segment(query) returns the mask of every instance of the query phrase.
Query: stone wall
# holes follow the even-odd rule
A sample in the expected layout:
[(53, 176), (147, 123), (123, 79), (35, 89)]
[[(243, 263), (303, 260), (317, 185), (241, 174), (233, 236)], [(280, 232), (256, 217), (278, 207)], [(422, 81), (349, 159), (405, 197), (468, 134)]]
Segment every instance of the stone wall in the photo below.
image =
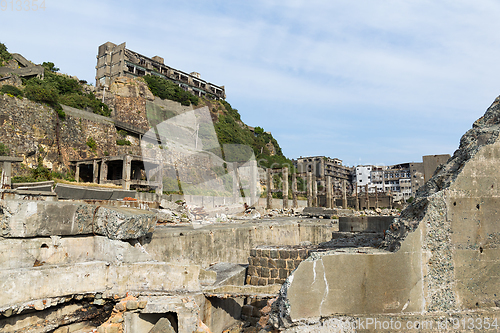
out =
[(259, 285), (264, 286), (270, 284), (283, 284), (290, 274), (299, 266), (300, 262), (308, 257), (311, 251), (316, 250), (310, 247), (291, 246), (287, 247), (283, 246), (258, 246), (250, 251), (250, 255), (248, 259), (249, 264), (246, 283), (252, 285)]
[[(116, 128), (112, 122), (101, 121), (97, 116), (89, 112), (89, 117), (85, 117), (85, 111), (78, 110), (74, 114), (69, 110), (65, 119), (59, 119), (55, 111), (51, 108), (41, 104), (33, 102), (25, 98), (21, 99), (0, 94), (0, 131), (2, 135), (0, 142), (4, 143), (10, 150), (12, 156), (24, 157), (23, 164), (29, 168), (37, 166), (39, 157), (46, 167), (56, 170), (63, 170), (67, 168), (70, 160), (74, 160), (97, 157), (108, 155), (117, 155), (129, 153), (140, 154), (140, 147), (137, 143), (131, 146), (120, 146), (115, 143), (118, 138)], [(87, 144), (88, 138), (93, 138), (97, 145), (93, 151)], [(14, 175), (20, 172), (21, 166), (14, 163)]]

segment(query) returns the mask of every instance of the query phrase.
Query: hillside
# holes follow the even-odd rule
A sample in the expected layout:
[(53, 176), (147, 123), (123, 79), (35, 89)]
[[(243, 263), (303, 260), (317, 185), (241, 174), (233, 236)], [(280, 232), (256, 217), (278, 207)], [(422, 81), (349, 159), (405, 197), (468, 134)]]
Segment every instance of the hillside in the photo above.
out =
[[(36, 172), (27, 172), (23, 180), (43, 180), (52, 177), (47, 169), (68, 174), (67, 178), (71, 179), (69, 161), (127, 153), (140, 154), (140, 141), (133, 133), (114, 129), (111, 124), (104, 123), (84, 125), (88, 120), (66, 115), (61, 105), (66, 105), (102, 116), (109, 117), (111, 121), (125, 122), (146, 131), (152, 126), (187, 111), (207, 107), (213, 124), (200, 126), (198, 135), (201, 140), (214, 140), (207, 132), (215, 130), (220, 148), (226, 145), (224, 149), (214, 149), (213, 153), (217, 154), (228, 162), (245, 161), (250, 157), (247, 150), (235, 145), (245, 145), (252, 149), (260, 167), (279, 167), (283, 164), (291, 165), (291, 161), (284, 156), (277, 141), (260, 127), (252, 128), (242, 122), (239, 112), (226, 101), (196, 97), (165, 80), (150, 76), (135, 79), (127, 79), (119, 82), (104, 96), (92, 86), (71, 76), (58, 73), (59, 69), (51, 62), (43, 62), (43, 77), (20, 78), (15, 75), (0, 75), (0, 93), (4, 95), (3, 106), (13, 111), (4, 110), (5, 117), (9, 122), (4, 122), (5, 134), (0, 141), (0, 154), (6, 155), (25, 156), (25, 161), (18, 172), (35, 168)], [(17, 64), (4, 45), (0, 44), (0, 67), (17, 68)], [(161, 97), (165, 101), (175, 101), (180, 106), (151, 113), (147, 108), (161, 101)], [(32, 123), (26, 119), (26, 108), (41, 114), (33, 115), (38, 122)], [(47, 107), (41, 108), (27, 104), (28, 100), (40, 103)], [(22, 135), (16, 134), (17, 127), (23, 125), (26, 129)], [(50, 109), (54, 110), (52, 115), (46, 112)]]

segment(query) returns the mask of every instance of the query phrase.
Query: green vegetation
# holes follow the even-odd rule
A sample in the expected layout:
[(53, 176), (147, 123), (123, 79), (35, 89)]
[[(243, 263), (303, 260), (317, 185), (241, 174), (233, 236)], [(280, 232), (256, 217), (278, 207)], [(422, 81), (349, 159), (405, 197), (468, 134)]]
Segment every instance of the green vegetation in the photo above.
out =
[(12, 55), (7, 51), (7, 47), (2, 43), (0, 43), (0, 66), (4, 66), (4, 62), (7, 62), (11, 60), (12, 59)]
[(127, 140), (122, 138), (123, 139), (118, 139), (116, 140), (116, 144), (122, 146), (126, 145), (129, 146), (131, 145), (131, 142)]
[(119, 135), (122, 137), (126, 137), (127, 135), (127, 131), (123, 130), (118, 130), (117, 133)]
[(23, 91), (18, 88), (14, 86), (10, 85), (4, 85), (0, 88), (0, 92), (3, 93), (18, 97), (22, 97), (23, 95)]
[[(12, 177), (12, 182), (14, 183), (37, 182), (48, 181), (56, 179), (63, 179), (67, 181), (74, 182), (74, 174), (70, 171), (64, 174), (57, 172), (52, 171), (45, 167), (43, 165), (39, 159), (38, 167), (30, 169), (26, 175), (22, 176), (18, 176)], [(21, 169), (26, 169), (23, 165)]]
[(7, 146), (0, 142), (0, 156), (8, 156), (10, 153), (10, 151), (8, 147)]
[(198, 105), (199, 101), (199, 98), (186, 91), (185, 91), (176, 84), (170, 81), (160, 77), (153, 75), (147, 75), (143, 77), (153, 95), (161, 98), (162, 99), (167, 99), (179, 102), (180, 103), (185, 106), (194, 105)]
[(89, 148), (93, 151), (95, 151), (96, 147), (97, 147), (97, 143), (95, 141), (92, 137), (88, 137), (86, 143)]
[(31, 100), (49, 105), (56, 110), (60, 118), (65, 118), (65, 114), (62, 108), (61, 103), (79, 109), (91, 109), (94, 113), (105, 116), (110, 116), (111, 112), (107, 105), (98, 100), (93, 93), (87, 93), (83, 91), (83, 83), (66, 75), (58, 74), (59, 68), (55, 67), (54, 63), (50, 62), (45, 62), (41, 65), (45, 68), (44, 79), (42, 80), (38, 78), (23, 79), (24, 91), (24, 95)]
[[(218, 120), (214, 125), (220, 144), (223, 148), (225, 160), (229, 162), (242, 161), (247, 161), (251, 155), (252, 149), (260, 167), (266, 167), (279, 168), (283, 166), (288, 166), (291, 170), (293, 163), (284, 156), (278, 143), (270, 133), (266, 133), (263, 128), (257, 126), (253, 132), (241, 122), (239, 113), (237, 109), (233, 109), (227, 101), (220, 101), (219, 109), (224, 113), (218, 116)], [(226, 144), (234, 144), (247, 145), (251, 150), (242, 149), (240, 145), (232, 148)], [(269, 149), (269, 142), (274, 148), (274, 154)]]

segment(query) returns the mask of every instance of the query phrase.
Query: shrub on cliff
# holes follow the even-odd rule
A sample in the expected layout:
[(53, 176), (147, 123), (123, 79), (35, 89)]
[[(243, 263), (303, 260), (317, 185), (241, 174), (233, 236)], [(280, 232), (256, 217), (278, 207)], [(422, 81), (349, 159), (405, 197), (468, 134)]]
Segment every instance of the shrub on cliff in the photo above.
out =
[[(267, 133), (261, 127), (256, 127), (254, 134), (241, 122), (239, 113), (237, 109), (233, 109), (227, 101), (220, 101), (221, 105), (219, 109), (225, 112), (218, 116), (218, 121), (214, 123), (215, 129), (221, 146), (225, 144), (239, 144), (246, 145), (252, 148), (260, 167), (271, 167), (276, 168), (284, 166), (292, 167), (292, 162), (284, 156), (278, 143), (271, 134)], [(248, 160), (248, 152), (243, 149), (234, 150), (229, 153), (225, 158), (228, 162)], [(273, 156), (267, 147), (268, 142), (274, 146), (275, 152)]]
[(7, 156), (11, 153), (10, 152), (9, 148), (2, 143), (0, 143), (0, 156)]
[(147, 75), (143, 77), (153, 95), (161, 98), (162, 99), (167, 99), (179, 102), (183, 105), (188, 106), (191, 104), (198, 105), (199, 101), (198, 97), (186, 91), (185, 91), (176, 84), (163, 78), (157, 76), (151, 75)]
[(109, 117), (111, 112), (108, 106), (97, 99), (93, 93), (87, 93), (83, 92), (82, 85), (78, 80), (64, 75), (56, 74), (59, 69), (55, 67), (53, 63), (48, 63), (44, 62), (45, 72), (44, 80), (34, 78), (23, 81), (26, 87), (25, 92), (26, 97), (32, 100), (50, 105), (57, 111), (60, 117), (64, 118), (65, 115), (60, 104), (66, 105), (80, 109), (90, 109), (97, 114)]
[(12, 59), (12, 55), (7, 51), (7, 47), (2, 43), (0, 43), (0, 66), (3, 66), (3, 62), (7, 62)]
[(51, 84), (46, 81), (41, 80), (37, 78), (33, 78), (27, 81), (26, 80), (25, 96), (29, 99), (38, 102), (45, 103), (51, 106), (56, 109), (59, 105), (58, 100), (59, 95), (57, 89)]
[(22, 97), (23, 96), (23, 92), (18, 88), (14, 86), (10, 85), (4, 85), (0, 88), (0, 92), (18, 97)]

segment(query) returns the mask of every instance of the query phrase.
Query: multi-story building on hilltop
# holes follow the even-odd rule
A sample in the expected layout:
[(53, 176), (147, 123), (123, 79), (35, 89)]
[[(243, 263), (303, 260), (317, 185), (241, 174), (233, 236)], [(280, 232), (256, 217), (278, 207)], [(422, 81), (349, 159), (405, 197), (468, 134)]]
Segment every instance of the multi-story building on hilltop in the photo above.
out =
[(126, 42), (119, 45), (110, 42), (100, 45), (98, 49), (96, 72), (96, 87), (99, 89), (109, 88), (114, 79), (121, 76), (136, 77), (147, 75), (155, 75), (171, 81), (177, 84), (183, 89), (192, 93), (197, 96), (205, 96), (218, 99), (226, 99), (225, 87), (213, 84), (201, 79), (199, 73), (193, 71), (189, 74), (165, 65), (163, 58), (156, 56), (149, 58), (126, 48)]

